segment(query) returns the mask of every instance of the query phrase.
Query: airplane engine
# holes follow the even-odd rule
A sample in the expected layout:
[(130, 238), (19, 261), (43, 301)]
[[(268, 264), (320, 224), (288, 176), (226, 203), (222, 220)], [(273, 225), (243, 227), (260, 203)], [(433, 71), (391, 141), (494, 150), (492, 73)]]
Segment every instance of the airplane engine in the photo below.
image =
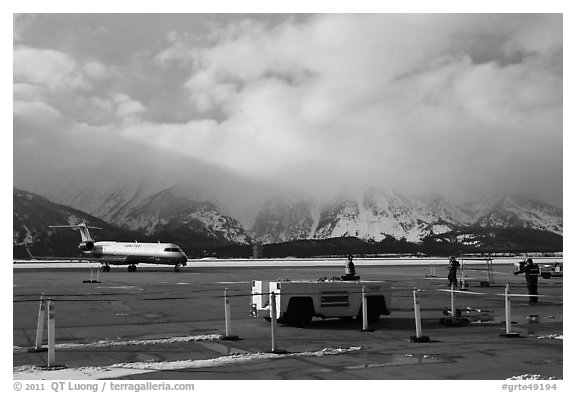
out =
[(94, 247), (94, 243), (91, 241), (86, 241), (88, 242), (83, 242), (78, 245), (78, 249), (84, 252), (87, 251), (91, 251)]

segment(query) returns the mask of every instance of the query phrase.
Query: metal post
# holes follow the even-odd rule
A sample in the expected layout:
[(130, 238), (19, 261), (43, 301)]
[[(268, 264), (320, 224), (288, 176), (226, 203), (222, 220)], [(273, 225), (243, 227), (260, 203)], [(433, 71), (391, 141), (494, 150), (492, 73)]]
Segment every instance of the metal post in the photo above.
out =
[(451, 290), (451, 316), (453, 320), (456, 318), (456, 314), (455, 301), (454, 296), (455, 286), (453, 283)]
[(54, 305), (51, 299), (47, 300), (48, 316), (48, 353), (47, 366), (50, 367), (54, 366), (55, 360), (55, 318)]
[(417, 295), (417, 288), (413, 288), (414, 308), (415, 316), (416, 334), (416, 338), (421, 338), (422, 336), (421, 318), (419, 301)]
[(226, 287), (224, 291), (225, 307), (225, 336), (221, 338), (224, 340), (237, 340), (240, 338), (236, 335), (232, 335), (231, 321), (230, 302), (228, 295), (228, 290)]
[(505, 300), (505, 304), (506, 332), (505, 334), (501, 334), (501, 336), (512, 338), (516, 338), (520, 337), (520, 333), (512, 332), (511, 329), (511, 323), (512, 325), (511, 316), (511, 299), (512, 295), (510, 295), (510, 283), (507, 283), (506, 286), (504, 296)]
[(271, 346), (272, 346), (271, 350), (272, 352), (276, 352), (277, 351), (276, 344), (276, 327), (277, 323), (276, 302), (275, 293), (272, 291), (270, 294), (270, 307), (271, 329)]
[(90, 266), (90, 283), (93, 283), (94, 282), (93, 277), (93, 266)]
[(96, 281), (97, 283), (101, 282), (99, 280), (100, 268), (98, 267), (96, 267), (97, 274)]
[(450, 290), (449, 289), (450, 295), (450, 300), (451, 302), (450, 311), (446, 310), (445, 313), (446, 315), (451, 314), (450, 317), (442, 318), (441, 323), (446, 325), (455, 327), (458, 326), (462, 326), (468, 323), (468, 319), (460, 316), (456, 308), (455, 303), (456, 284), (453, 283)]
[(37, 327), (36, 338), (34, 350), (42, 350), (42, 345), (44, 326), (44, 322), (46, 318), (46, 306), (44, 298), (45, 294), (42, 293), (40, 301), (38, 316)]
[(462, 258), (461, 263), (461, 290), (464, 291), (466, 286), (465, 272), (464, 267), (464, 261)]
[(230, 336), (231, 334), (230, 312), (230, 305), (228, 297), (228, 290), (226, 287), (224, 291), (225, 309), (225, 333), (226, 337)]
[(368, 328), (368, 304), (366, 291), (365, 286), (362, 286), (362, 315), (363, 327), (362, 332), (370, 332), (374, 330)]
[(511, 330), (511, 304), (509, 294), (509, 290), (510, 284), (508, 283), (506, 284), (505, 293), (505, 308), (506, 328), (506, 335), (510, 335), (512, 333)]
[(416, 332), (416, 336), (411, 336), (410, 341), (420, 343), (426, 343), (430, 342), (430, 337), (422, 335), (421, 318), (419, 299), (418, 300), (417, 291), (418, 291), (416, 287), (413, 288), (414, 308), (415, 318)]
[(436, 269), (435, 264), (431, 263), (429, 266), (429, 274), (425, 276), (428, 277), (437, 277), (436, 274)]

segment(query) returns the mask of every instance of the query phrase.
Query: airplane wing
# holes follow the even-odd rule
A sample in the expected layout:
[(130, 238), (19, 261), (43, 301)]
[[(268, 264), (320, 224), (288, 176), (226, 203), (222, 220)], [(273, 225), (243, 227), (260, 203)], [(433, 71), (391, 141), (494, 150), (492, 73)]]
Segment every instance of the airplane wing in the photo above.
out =
[(72, 260), (77, 260), (89, 262), (97, 262), (102, 264), (117, 265), (128, 265), (133, 263), (129, 261), (128, 261), (127, 257), (109, 257), (101, 258), (91, 257), (87, 257), (81, 256), (83, 257), (73, 258), (68, 258)]
[(115, 265), (136, 265), (140, 263), (150, 263), (155, 264), (158, 262), (155, 257), (149, 256), (148, 257), (128, 255), (129, 256), (116, 256), (111, 255), (103, 257), (80, 257), (80, 259), (92, 262), (98, 262), (102, 264)]

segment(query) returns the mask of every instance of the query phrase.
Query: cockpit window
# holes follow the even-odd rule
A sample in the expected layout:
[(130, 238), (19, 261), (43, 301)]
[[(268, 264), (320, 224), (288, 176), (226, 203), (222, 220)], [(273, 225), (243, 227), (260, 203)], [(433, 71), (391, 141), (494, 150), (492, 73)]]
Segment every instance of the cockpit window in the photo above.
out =
[(180, 252), (182, 251), (178, 248), (165, 248), (164, 251), (167, 252)]

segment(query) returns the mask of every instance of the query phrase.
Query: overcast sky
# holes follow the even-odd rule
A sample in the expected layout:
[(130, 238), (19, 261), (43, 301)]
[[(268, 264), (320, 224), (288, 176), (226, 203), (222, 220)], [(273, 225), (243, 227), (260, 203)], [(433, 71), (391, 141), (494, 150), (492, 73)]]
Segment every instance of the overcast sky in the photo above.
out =
[(205, 176), (187, 179), (198, 183), (223, 173), (273, 188), (322, 193), (377, 183), (411, 192), (512, 191), (534, 196), (562, 207), (562, 14), (451, 14), (205, 15), (22, 14), (14, 16), (14, 186), (30, 189), (54, 173), (67, 174), (101, 170), (138, 171), (138, 162), (152, 163), (158, 170), (187, 177), (182, 161), (203, 169)]

